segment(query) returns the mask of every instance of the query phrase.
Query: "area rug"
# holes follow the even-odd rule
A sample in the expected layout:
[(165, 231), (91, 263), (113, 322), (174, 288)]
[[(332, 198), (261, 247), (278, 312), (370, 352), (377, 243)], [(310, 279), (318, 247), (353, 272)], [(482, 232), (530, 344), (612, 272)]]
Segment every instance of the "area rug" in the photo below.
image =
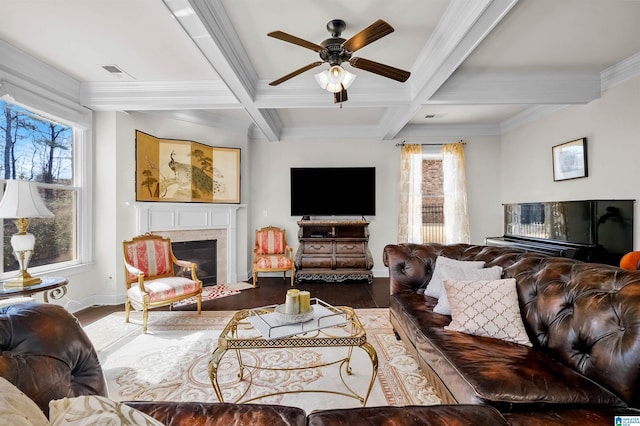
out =
[[(201, 315), (191, 311), (159, 311), (150, 313), (148, 334), (141, 333), (141, 312), (131, 312), (131, 323), (124, 323), (124, 312), (114, 313), (84, 328), (95, 346), (107, 380), (110, 397), (115, 400), (158, 400), (218, 402), (209, 377), (208, 364), (220, 333), (234, 312), (203, 311)], [(388, 319), (388, 309), (357, 309), (356, 313), (365, 327), (368, 340), (377, 351), (379, 366), (375, 383), (366, 406), (407, 405), (432, 405), (440, 402), (435, 392), (421, 372), (416, 361), (395, 337)], [(329, 367), (282, 371), (256, 370), (248, 395), (255, 396), (269, 392), (296, 389), (321, 389), (344, 390), (336, 365)], [(253, 364), (263, 366), (286, 366), (301, 363), (317, 363), (341, 357), (346, 348), (280, 348), (243, 351), (243, 356)], [(297, 406), (308, 412), (318, 409), (359, 407), (361, 403), (355, 399), (332, 394), (312, 393), (283, 394), (260, 399), (253, 402)], [(228, 351), (219, 365), (219, 380), (225, 401), (232, 401), (246, 389), (247, 382), (238, 380), (238, 368), (235, 352)], [(356, 348), (353, 352), (351, 364), (354, 373), (347, 377), (349, 386), (358, 393), (366, 392), (371, 376), (371, 361), (362, 349)]]
[[(243, 282), (231, 284), (219, 284), (211, 286), (204, 286), (202, 293), (202, 302), (239, 294), (243, 290), (253, 288), (253, 285)], [(173, 304), (174, 307), (179, 307), (197, 303), (197, 297), (191, 297), (180, 301)]]

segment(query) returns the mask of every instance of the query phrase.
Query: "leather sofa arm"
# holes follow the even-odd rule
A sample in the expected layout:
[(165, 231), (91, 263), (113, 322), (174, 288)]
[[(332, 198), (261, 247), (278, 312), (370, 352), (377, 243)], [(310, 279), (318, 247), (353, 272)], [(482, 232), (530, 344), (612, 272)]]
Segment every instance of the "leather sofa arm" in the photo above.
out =
[(383, 263), (389, 268), (390, 284), (390, 294), (397, 294), (401, 293), (414, 292), (422, 286), (426, 286), (431, 278), (436, 256), (436, 247), (419, 244), (405, 243), (403, 244), (391, 244), (384, 247), (383, 254)]
[(49, 400), (92, 394), (107, 396), (107, 388), (100, 363), (92, 343), (74, 316), (61, 306), (34, 302), (28, 302), (0, 308), (0, 375), (6, 378), (28, 396), (47, 414)]

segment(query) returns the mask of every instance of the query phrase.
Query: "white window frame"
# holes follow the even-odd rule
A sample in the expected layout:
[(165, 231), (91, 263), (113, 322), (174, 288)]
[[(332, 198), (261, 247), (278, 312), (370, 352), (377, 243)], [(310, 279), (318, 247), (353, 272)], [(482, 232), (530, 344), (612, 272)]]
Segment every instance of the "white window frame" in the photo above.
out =
[[(0, 40), (0, 57), (2, 61), (0, 65), (0, 98), (6, 101), (36, 112), (56, 122), (60, 122), (73, 128), (73, 151), (74, 183), (77, 199), (76, 224), (76, 241), (77, 249), (76, 260), (30, 268), (29, 271), (35, 275), (55, 275), (70, 276), (88, 271), (93, 261), (93, 199), (92, 195), (93, 181), (93, 153), (92, 130), (93, 115), (92, 111), (82, 106), (79, 99), (80, 83), (52, 67), (39, 61), (5, 42)], [(0, 274), (0, 279), (13, 277), (17, 271), (8, 271)]]

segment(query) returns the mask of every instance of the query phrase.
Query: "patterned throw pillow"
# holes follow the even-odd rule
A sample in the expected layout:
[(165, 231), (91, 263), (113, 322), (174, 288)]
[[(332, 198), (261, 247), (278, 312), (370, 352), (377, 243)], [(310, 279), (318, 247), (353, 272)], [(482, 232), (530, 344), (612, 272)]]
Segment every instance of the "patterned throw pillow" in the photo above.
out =
[(443, 291), (443, 284), (442, 275), (440, 270), (443, 265), (454, 266), (466, 269), (479, 269), (484, 267), (485, 261), (461, 261), (445, 257), (446, 256), (438, 256), (436, 259), (435, 266), (430, 280), (424, 292), (425, 295), (430, 297), (439, 298)]
[(10, 382), (4, 378), (0, 376), (0, 424), (4, 425), (21, 426), (47, 426), (49, 423), (45, 415), (36, 404), (27, 396)]
[(452, 315), (452, 322), (444, 329), (471, 334), (496, 338), (528, 346), (532, 346), (527, 334), (520, 312), (515, 279), (510, 278), (492, 281), (459, 281), (445, 280), (444, 284), (450, 303)]
[[(499, 266), (495, 266), (488, 268), (473, 269), (469, 268), (461, 268), (457, 266), (449, 265), (441, 265), (441, 275), (444, 281), (449, 280), (457, 281), (464, 280), (471, 280), (475, 281), (480, 280), (496, 280), (501, 278), (502, 274), (502, 268)], [(434, 307), (433, 311), (444, 315), (451, 315), (451, 311), (449, 302), (447, 292), (443, 291), (439, 297), (437, 305)]]

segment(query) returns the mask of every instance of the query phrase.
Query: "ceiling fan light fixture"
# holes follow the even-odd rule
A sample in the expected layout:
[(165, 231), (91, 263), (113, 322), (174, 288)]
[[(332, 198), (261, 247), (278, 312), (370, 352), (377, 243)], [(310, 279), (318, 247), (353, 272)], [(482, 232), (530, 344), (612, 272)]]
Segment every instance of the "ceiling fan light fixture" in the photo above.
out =
[(356, 77), (356, 75), (347, 71), (338, 65), (334, 65), (328, 70), (322, 71), (314, 76), (319, 86), (323, 89), (333, 93), (337, 93), (347, 88), (352, 84)]

